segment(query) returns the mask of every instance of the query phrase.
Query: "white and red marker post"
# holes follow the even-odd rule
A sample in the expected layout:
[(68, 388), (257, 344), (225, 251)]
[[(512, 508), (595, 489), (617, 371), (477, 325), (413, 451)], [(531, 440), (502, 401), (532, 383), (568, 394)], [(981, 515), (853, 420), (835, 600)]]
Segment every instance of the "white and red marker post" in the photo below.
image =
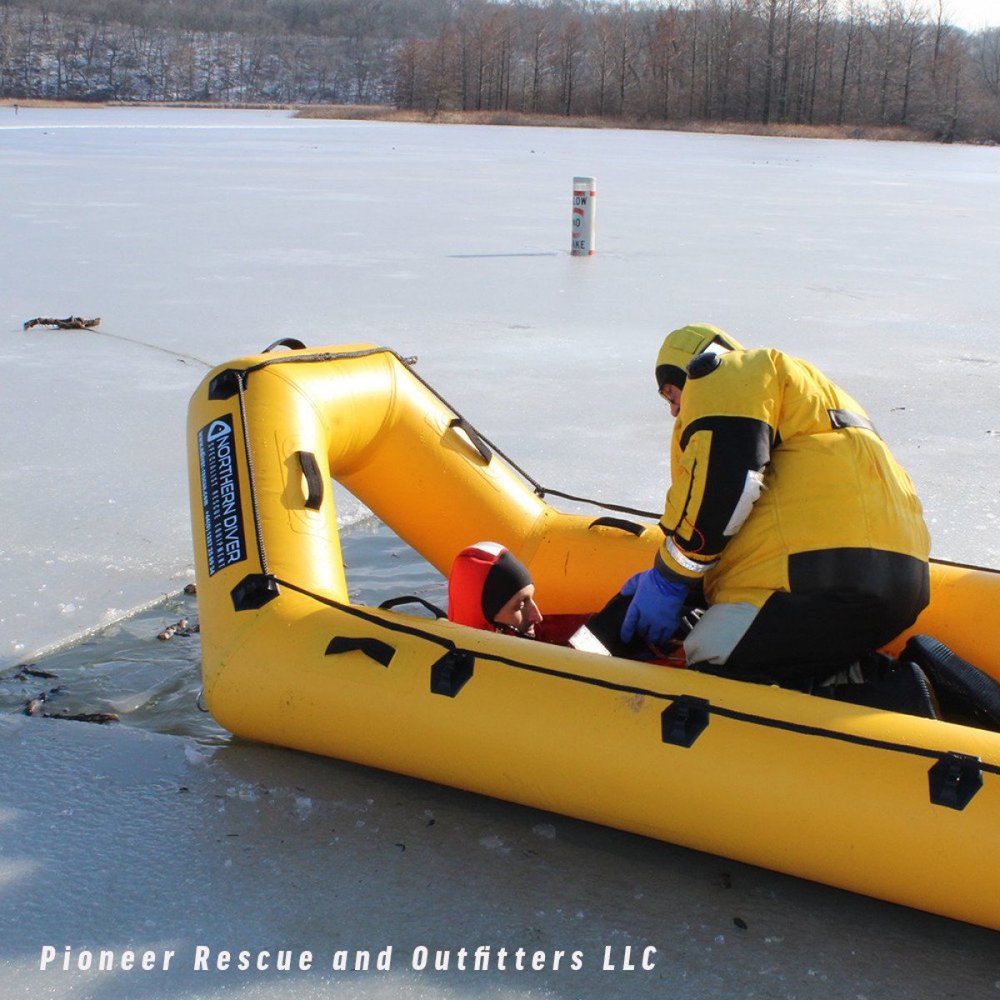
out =
[(587, 256), (594, 255), (596, 251), (595, 228), (596, 204), (596, 177), (573, 177), (572, 233), (571, 254), (575, 256)]

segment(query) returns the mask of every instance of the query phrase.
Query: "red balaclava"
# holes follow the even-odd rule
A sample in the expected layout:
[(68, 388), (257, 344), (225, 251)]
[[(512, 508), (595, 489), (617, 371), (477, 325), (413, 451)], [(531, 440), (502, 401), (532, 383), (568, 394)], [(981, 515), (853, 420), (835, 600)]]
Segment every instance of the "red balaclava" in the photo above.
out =
[(496, 627), (492, 621), (508, 601), (519, 591), (533, 582), (527, 569), (508, 549), (496, 542), (481, 542), (463, 549), (456, 557), (449, 576), (448, 595), (448, 619), (456, 623), (484, 630), (492, 630)]

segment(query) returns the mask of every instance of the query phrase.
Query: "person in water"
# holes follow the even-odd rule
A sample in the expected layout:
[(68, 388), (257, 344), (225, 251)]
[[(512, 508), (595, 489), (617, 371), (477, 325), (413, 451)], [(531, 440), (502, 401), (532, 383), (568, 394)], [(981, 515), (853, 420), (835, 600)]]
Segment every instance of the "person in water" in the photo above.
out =
[[(869, 655), (911, 626), (929, 600), (929, 537), (915, 489), (859, 403), (812, 365), (775, 349), (748, 349), (717, 327), (698, 324), (671, 331), (662, 345), (655, 366), (656, 387), (674, 418), (671, 446), (671, 480), (660, 525), (665, 537), (651, 568), (628, 579), (621, 592), (632, 599), (620, 635), (664, 647), (676, 631), (680, 614), (692, 588), (702, 587), (709, 607), (683, 642), (688, 663), (714, 673), (809, 690), (866, 661), (873, 675), (886, 673)], [(920, 680), (904, 670), (894, 679), (920, 702)], [(850, 678), (881, 683), (882, 675)]]
[(474, 628), (505, 633), (527, 638), (536, 638), (536, 627), (542, 623), (543, 617), (534, 599), (535, 587), (527, 568), (504, 546), (496, 542), (484, 541), (464, 548), (455, 558), (448, 579), (448, 620)]

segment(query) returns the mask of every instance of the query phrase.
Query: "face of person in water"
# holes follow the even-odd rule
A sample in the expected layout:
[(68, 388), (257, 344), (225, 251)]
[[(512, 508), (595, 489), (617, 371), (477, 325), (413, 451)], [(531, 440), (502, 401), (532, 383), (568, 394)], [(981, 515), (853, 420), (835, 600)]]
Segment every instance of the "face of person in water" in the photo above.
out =
[(494, 618), (494, 623), (511, 629), (525, 636), (534, 637), (536, 624), (544, 620), (534, 600), (535, 587), (532, 583), (517, 591), (514, 595), (500, 610)]

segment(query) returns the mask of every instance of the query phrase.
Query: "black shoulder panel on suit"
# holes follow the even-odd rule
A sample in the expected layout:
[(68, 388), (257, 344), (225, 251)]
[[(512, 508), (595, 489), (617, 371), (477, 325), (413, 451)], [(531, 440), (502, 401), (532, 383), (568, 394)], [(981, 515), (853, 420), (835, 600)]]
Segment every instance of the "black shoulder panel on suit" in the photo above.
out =
[(689, 378), (697, 379), (705, 376), (716, 370), (721, 362), (721, 355), (714, 352), (705, 352), (696, 356), (687, 366), (687, 374)]

